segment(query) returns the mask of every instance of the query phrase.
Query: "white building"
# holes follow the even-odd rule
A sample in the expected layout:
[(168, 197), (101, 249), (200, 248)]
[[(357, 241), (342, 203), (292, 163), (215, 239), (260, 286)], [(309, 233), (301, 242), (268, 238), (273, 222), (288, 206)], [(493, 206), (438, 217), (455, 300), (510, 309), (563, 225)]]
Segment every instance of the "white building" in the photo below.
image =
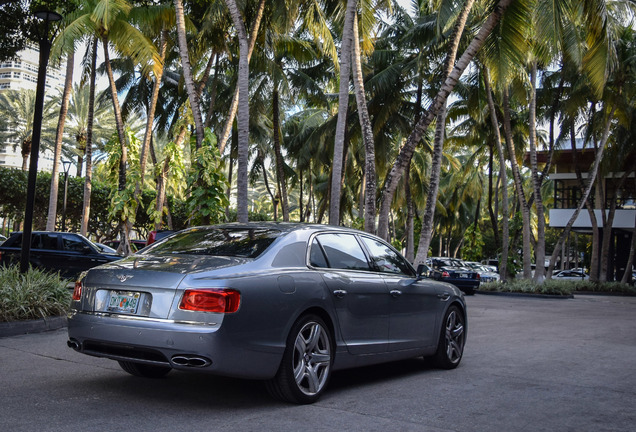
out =
[[(36, 46), (32, 46), (17, 54), (17, 60), (0, 62), (0, 92), (10, 89), (16, 90), (23, 89), (29, 89), (36, 90), (39, 64), (39, 51)], [(45, 87), (45, 97), (56, 95), (64, 89), (65, 69), (49, 63), (47, 70), (47, 75)], [(0, 166), (22, 168), (22, 163), (21, 147), (9, 142), (0, 143)], [(52, 171), (53, 161), (53, 152), (49, 150), (41, 150), (38, 165), (38, 171)]]

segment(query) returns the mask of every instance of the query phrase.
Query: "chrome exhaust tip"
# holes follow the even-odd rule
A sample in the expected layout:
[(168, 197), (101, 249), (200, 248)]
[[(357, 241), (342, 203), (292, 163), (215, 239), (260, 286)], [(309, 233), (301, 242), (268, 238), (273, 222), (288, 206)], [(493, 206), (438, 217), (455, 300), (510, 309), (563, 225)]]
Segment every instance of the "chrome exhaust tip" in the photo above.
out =
[(171, 362), (175, 365), (179, 366), (199, 368), (206, 367), (212, 364), (212, 361), (206, 358), (201, 356), (189, 355), (176, 355), (171, 358)]
[(80, 351), (80, 343), (75, 340), (69, 339), (67, 342), (67, 346), (77, 351)]

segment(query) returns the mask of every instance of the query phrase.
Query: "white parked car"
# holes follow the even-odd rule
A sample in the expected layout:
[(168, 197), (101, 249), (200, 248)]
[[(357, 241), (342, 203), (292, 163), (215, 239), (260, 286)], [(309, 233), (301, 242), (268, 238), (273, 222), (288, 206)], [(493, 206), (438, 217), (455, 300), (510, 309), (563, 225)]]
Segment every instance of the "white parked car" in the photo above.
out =
[(554, 275), (553, 278), (557, 280), (589, 280), (589, 276), (582, 271), (576, 270), (563, 270)]

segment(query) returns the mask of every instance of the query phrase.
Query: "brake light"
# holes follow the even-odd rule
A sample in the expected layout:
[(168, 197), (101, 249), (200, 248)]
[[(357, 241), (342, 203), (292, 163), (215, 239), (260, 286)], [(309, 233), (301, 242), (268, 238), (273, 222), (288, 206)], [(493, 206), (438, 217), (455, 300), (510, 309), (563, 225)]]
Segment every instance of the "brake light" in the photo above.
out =
[(451, 277), (450, 276), (450, 275), (448, 271), (443, 271), (442, 273), (442, 277), (445, 278)]
[(476, 279), (478, 279), (478, 281), (481, 277), (479, 273), (476, 273)]
[(240, 303), (240, 292), (232, 289), (194, 289), (185, 291), (179, 305), (179, 309), (193, 311), (224, 313), (233, 313), (238, 310)]
[(75, 284), (73, 293), (72, 298), (72, 300), (77, 301), (78, 301), (81, 299), (82, 287), (82, 282), (80, 281), (76, 281)]

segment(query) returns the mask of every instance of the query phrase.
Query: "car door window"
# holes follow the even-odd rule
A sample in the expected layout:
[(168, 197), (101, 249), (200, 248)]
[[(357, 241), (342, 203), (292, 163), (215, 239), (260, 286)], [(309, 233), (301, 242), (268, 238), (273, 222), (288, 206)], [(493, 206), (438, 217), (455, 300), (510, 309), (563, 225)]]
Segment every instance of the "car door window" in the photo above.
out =
[[(331, 268), (337, 269), (358, 270), (370, 270), (370, 268), (363, 250), (353, 234), (321, 234), (316, 237), (326, 255), (327, 264)], [(316, 251), (317, 261), (318, 264), (319, 255)]]
[(364, 236), (361, 237), (371, 256), (371, 258), (377, 269), (381, 272), (396, 274), (400, 274), (408, 276), (414, 276), (411, 266), (397, 253), (388, 245), (373, 239)]
[(87, 246), (82, 240), (73, 236), (64, 235), (62, 238), (63, 250), (67, 251), (76, 252), (83, 252)]
[(317, 239), (314, 239), (311, 246), (310, 253), (310, 265), (314, 267), (321, 268), (328, 268), (329, 266), (326, 259), (321, 247), (319, 244)]

